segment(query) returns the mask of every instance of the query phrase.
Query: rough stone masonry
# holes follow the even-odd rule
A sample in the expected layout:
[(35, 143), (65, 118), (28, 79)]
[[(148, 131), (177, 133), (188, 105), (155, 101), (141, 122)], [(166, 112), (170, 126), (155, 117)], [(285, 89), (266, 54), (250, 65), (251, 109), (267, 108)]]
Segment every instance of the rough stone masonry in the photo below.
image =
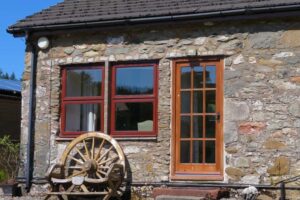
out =
[[(172, 130), (171, 119), (172, 85), (171, 58), (211, 56), (225, 55), (224, 76), (224, 108), (225, 178), (223, 182), (233, 183), (268, 184), (273, 184), (285, 178), (300, 175), (300, 69), (300, 20), (282, 21), (252, 21), (203, 23), (197, 22), (172, 25), (156, 26), (136, 26), (119, 29), (105, 29), (74, 32), (51, 36), (51, 46), (47, 51), (38, 51), (37, 86), (35, 93), (36, 98), (35, 121), (34, 177), (43, 177), (49, 165), (56, 162), (68, 142), (59, 140), (60, 124), (61, 66), (68, 65), (87, 64), (124, 61), (159, 60), (159, 71), (158, 130), (157, 139), (146, 141), (119, 141), (128, 159), (132, 181), (157, 182), (170, 181), (170, 146)], [(25, 71), (23, 75), (22, 106), (22, 159), (24, 164), (26, 157), (25, 153), (28, 124), (29, 81), (30, 71), (30, 49), (27, 49)], [(300, 196), (300, 192), (288, 192), (290, 198)], [(137, 192), (136, 196), (147, 198), (147, 192)], [(266, 198), (275, 198), (276, 193), (267, 193)], [(23, 176), (24, 172), (22, 167), (19, 175)], [(299, 185), (300, 182), (295, 182), (291, 185)]]

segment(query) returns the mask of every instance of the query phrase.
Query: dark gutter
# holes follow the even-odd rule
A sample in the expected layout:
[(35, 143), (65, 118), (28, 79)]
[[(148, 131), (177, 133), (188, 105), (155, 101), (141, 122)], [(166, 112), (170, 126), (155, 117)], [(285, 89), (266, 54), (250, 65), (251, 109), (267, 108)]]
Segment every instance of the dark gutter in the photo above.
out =
[(21, 98), (21, 93), (20, 91), (8, 90), (1, 90), (0, 88), (0, 96), (5, 97), (20, 98)]
[(209, 12), (197, 13), (184, 14), (178, 15), (158, 16), (154, 17), (147, 17), (127, 19), (108, 20), (102, 21), (95, 21), (72, 23), (55, 24), (45, 25), (40, 25), (15, 28), (13, 27), (7, 29), (7, 32), (15, 35), (16, 36), (23, 36), (25, 33), (25, 31), (35, 31), (48, 30), (67, 29), (71, 29), (84, 27), (107, 26), (112, 26), (126, 24), (138, 24), (158, 22), (176, 21), (183, 20), (205, 19), (209, 19), (219, 17), (249, 15), (249, 16), (257, 14), (275, 13), (279, 12), (300, 10), (300, 3), (295, 5), (279, 6), (266, 7), (262, 8), (248, 8), (229, 10)]
[(8, 99), (17, 100), (21, 100), (21, 95), (16, 96), (16, 95), (2, 94), (0, 94), (0, 98)]
[(35, 46), (29, 38), (30, 36), (28, 31), (26, 34), (26, 41), (31, 51), (31, 68), (30, 66), (31, 71), (30, 76), (30, 88), (29, 107), (28, 124), (27, 147), (27, 154), (25, 166), (25, 177), (26, 189), (29, 193), (32, 182), (33, 170), (34, 145), (33, 147), (34, 141), (34, 115), (35, 109), (34, 100), (36, 84), (36, 78), (37, 56)]

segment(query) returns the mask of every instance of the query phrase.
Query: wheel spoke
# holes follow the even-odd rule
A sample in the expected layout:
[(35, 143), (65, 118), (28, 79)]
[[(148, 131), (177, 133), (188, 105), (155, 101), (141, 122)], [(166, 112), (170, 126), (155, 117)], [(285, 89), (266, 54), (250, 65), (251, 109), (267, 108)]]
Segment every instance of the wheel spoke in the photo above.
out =
[(75, 185), (72, 184), (67, 190), (66, 192), (70, 192), (74, 189)]
[(86, 160), (87, 162), (87, 159), (77, 147), (75, 147), (75, 149), (85, 162)]
[(102, 178), (100, 173), (97, 171), (96, 174), (97, 177), (101, 179)]
[(93, 136), (92, 141), (91, 154), (91, 159), (94, 159), (94, 149), (95, 143), (95, 139)]
[(86, 170), (81, 170), (83, 171), (80, 171), (70, 175), (70, 176), (67, 177), (70, 178), (83, 174), (87, 173), (84, 171)]
[(85, 150), (88, 157), (89, 158), (91, 158), (89, 152), (88, 148), (86, 144), (85, 140), (83, 140)]
[(64, 167), (67, 169), (77, 169), (82, 170), (82, 167), (78, 166), (70, 166), (68, 167)]
[(98, 168), (103, 169), (110, 169), (110, 167), (108, 166), (98, 166)]
[(100, 157), (102, 148), (103, 148), (105, 141), (104, 139), (103, 139), (99, 147), (99, 149), (95, 157), (95, 161), (96, 160)]
[(68, 155), (69, 158), (73, 160), (82, 165), (84, 164), (82, 161), (82, 160), (77, 159), (70, 155)]
[(106, 176), (107, 173), (103, 171), (99, 170), (97, 170), (97, 174), (98, 173), (102, 174)]
[(113, 157), (103, 161), (97, 165), (102, 165), (110, 161), (112, 161), (118, 158), (118, 156), (114, 156), (116, 157)]
[(89, 191), (85, 185), (83, 184), (80, 186), (81, 188), (84, 192), (89, 192)]
[(113, 147), (112, 145), (101, 157), (97, 159), (97, 162), (101, 161), (112, 149)]

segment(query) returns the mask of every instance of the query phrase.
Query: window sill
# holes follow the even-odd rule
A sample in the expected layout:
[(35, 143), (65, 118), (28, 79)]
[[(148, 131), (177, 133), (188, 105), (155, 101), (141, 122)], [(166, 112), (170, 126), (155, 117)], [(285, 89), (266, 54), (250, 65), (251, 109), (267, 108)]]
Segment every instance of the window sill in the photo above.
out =
[(157, 141), (157, 137), (112, 137), (118, 141)]
[[(71, 141), (76, 138), (77, 136), (76, 137), (57, 137), (55, 138), (55, 141)], [(78, 135), (79, 136), (79, 135)]]
[[(155, 142), (157, 141), (157, 137), (113, 137), (115, 140), (120, 141), (155, 141)], [(77, 137), (78, 136), (80, 135), (78, 135), (74, 137), (57, 137), (56, 136), (55, 141), (61, 142), (60, 141), (64, 142), (62, 141), (71, 141)]]

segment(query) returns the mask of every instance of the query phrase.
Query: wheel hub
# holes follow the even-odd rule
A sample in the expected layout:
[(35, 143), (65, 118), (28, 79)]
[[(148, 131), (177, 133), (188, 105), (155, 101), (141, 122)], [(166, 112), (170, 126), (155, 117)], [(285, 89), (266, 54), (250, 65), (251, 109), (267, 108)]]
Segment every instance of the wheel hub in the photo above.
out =
[(97, 170), (97, 164), (95, 160), (89, 160), (85, 162), (83, 168), (84, 166), (85, 171), (90, 172), (96, 172)]

